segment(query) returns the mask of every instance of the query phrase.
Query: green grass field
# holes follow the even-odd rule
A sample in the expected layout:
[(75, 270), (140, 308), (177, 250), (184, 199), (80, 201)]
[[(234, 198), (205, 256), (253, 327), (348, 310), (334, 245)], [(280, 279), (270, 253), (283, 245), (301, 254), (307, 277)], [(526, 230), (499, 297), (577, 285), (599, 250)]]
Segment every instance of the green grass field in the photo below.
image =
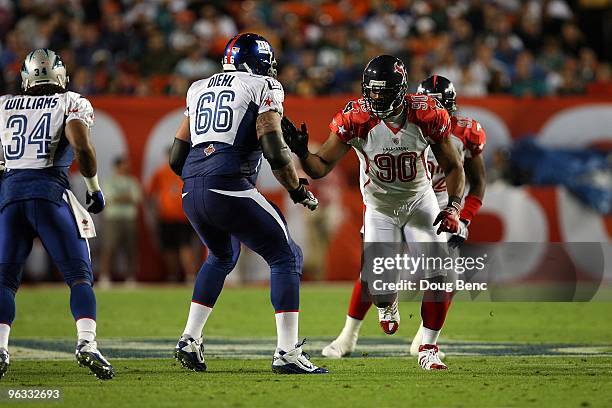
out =
[(272, 374), (269, 367), (274, 345), (274, 319), (267, 288), (225, 288), (205, 330), (209, 371), (205, 373), (187, 372), (171, 359), (173, 346), (183, 327), (189, 305), (190, 289), (161, 287), (98, 291), (98, 340), (101, 349), (113, 363), (117, 372), (116, 379), (106, 382), (98, 381), (73, 361), (74, 325), (68, 308), (68, 290), (63, 287), (22, 288), (17, 297), (17, 318), (11, 332), (11, 368), (0, 382), (0, 389), (36, 387), (61, 388), (63, 401), (52, 404), (60, 406), (148, 406), (349, 406), (380, 407), (406, 405), (481, 407), (589, 407), (612, 406), (612, 303), (521, 303), (457, 302), (452, 308), (440, 343), (448, 353), (449, 370), (445, 372), (424, 372), (407, 352), (410, 340), (420, 321), (418, 303), (401, 303), (402, 324), (396, 336), (385, 336), (378, 326), (375, 313), (370, 313), (362, 328), (362, 338), (354, 357), (342, 360), (324, 360), (320, 355), (320, 348), (338, 334), (343, 324), (350, 287), (346, 285), (305, 285), (302, 290), (300, 335), (309, 339), (305, 347), (315, 362), (331, 369), (327, 376), (281, 376)]

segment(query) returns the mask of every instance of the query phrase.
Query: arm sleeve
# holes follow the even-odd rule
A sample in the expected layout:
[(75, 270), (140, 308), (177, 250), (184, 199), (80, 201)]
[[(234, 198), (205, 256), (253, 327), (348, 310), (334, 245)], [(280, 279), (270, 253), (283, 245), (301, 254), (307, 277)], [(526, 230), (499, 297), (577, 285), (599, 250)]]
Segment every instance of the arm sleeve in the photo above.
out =
[(69, 92), (68, 97), (68, 101), (66, 105), (66, 122), (69, 122), (73, 120), (80, 120), (86, 124), (90, 128), (93, 126), (95, 118), (94, 111), (92, 106), (89, 100), (76, 93)]
[(444, 108), (437, 106), (429, 108), (432, 109), (427, 119), (425, 128), (427, 133), (426, 136), (431, 143), (435, 144), (440, 142), (451, 134), (451, 122), (449, 114)]
[(343, 142), (348, 143), (351, 138), (351, 134), (352, 134), (350, 117), (342, 111), (339, 111), (333, 118), (329, 125), (330, 130), (335, 133)]
[(275, 111), (282, 115), (283, 113), (284, 91), (280, 82), (273, 78), (266, 77), (264, 81), (260, 95), (257, 96), (257, 103), (259, 107), (258, 114), (261, 114), (270, 111)]
[(467, 134), (465, 139), (466, 149), (466, 156), (469, 158), (474, 157), (482, 153), (485, 147), (486, 141), (486, 134), (484, 129), (479, 122), (473, 120), (472, 125), (470, 130)]

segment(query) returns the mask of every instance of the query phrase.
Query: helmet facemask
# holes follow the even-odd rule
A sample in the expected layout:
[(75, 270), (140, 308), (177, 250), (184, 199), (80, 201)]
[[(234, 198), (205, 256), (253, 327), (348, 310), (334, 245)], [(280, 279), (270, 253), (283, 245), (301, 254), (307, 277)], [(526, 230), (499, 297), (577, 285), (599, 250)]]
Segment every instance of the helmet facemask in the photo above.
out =
[(366, 107), (372, 114), (381, 119), (387, 118), (395, 112), (397, 108), (401, 106), (404, 100), (407, 90), (405, 84), (400, 84), (392, 86), (386, 86), (386, 81), (369, 80), (369, 83), (362, 83), (362, 91), (363, 97)]

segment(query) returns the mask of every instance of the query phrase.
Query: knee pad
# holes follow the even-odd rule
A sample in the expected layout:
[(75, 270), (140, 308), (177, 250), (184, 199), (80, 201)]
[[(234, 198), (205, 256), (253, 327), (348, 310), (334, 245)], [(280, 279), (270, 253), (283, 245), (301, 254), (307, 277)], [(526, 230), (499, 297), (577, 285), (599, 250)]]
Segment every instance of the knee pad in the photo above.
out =
[(19, 263), (0, 263), (0, 286), (2, 286), (11, 289), (14, 293), (18, 290), (21, 281), (23, 268), (23, 264)]
[(93, 283), (93, 276), (90, 263), (84, 261), (82, 260), (76, 259), (63, 262), (58, 262), (57, 265), (63, 275), (66, 284), (71, 287), (76, 283), (82, 282), (89, 283), (91, 286)]

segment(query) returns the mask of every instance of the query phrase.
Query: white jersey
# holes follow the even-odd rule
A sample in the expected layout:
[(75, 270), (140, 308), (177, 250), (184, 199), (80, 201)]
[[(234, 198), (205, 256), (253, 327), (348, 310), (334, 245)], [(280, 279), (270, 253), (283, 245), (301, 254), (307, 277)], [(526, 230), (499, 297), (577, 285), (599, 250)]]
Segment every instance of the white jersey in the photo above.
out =
[(275, 78), (239, 71), (231, 71), (216, 74), (208, 78), (194, 82), (188, 89), (185, 114), (190, 120), (191, 143), (195, 146), (203, 143), (220, 142), (232, 145), (242, 136), (241, 132), (250, 130), (241, 125), (255, 119), (257, 115), (269, 111), (276, 111), (283, 115), (284, 92), (281, 84)]
[[(466, 158), (470, 158), (480, 154), (483, 150), (486, 142), (486, 135), (484, 129), (479, 122), (467, 117), (459, 116), (451, 116), (451, 139), (453, 146), (455, 146), (463, 163)], [(434, 155), (430, 152), (428, 158), (428, 162), (429, 170), (432, 175), (432, 185), (438, 201), (440, 208), (446, 207), (448, 200), (448, 195), (447, 191), (444, 171), (438, 163)]]
[(79, 94), (72, 92), (67, 92), (44, 96), (8, 95), (0, 97), (0, 137), (7, 169), (40, 169), (52, 167), (67, 167), (72, 163), (73, 153), (64, 135), (64, 128), (67, 122), (74, 120), (80, 120), (89, 127), (94, 124), (94, 113), (91, 103)]
[(447, 112), (434, 99), (424, 95), (407, 95), (406, 100), (407, 111), (404, 122), (397, 130), (380, 119), (371, 116), (365, 108), (362, 99), (350, 101), (343, 111), (336, 115), (330, 125), (330, 129), (342, 140), (354, 148), (360, 160), (360, 186), (365, 206), (391, 216), (396, 216), (402, 213), (408, 213), (415, 202), (431, 189), (431, 176), (428, 170), (427, 159), (430, 144), (438, 143), (450, 133), (450, 119)]

